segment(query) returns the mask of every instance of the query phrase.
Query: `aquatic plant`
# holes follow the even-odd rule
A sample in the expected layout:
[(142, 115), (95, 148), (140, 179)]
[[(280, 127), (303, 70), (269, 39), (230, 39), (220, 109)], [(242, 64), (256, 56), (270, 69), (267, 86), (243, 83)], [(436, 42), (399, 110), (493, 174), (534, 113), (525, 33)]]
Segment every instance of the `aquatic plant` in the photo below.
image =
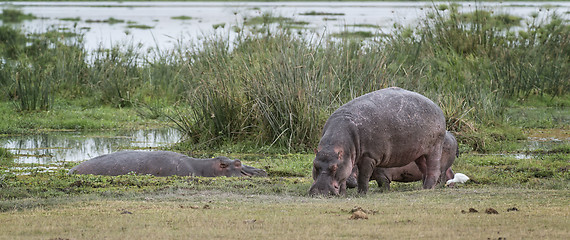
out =
[(125, 21), (125, 20), (113, 18), (114, 17), (110, 17), (110, 18), (102, 20), (98, 20), (92, 19), (85, 20), (86, 23), (106, 23), (111, 24), (124, 23)]
[(376, 35), (369, 31), (342, 31), (344, 32), (337, 33), (333, 33), (332, 35), (333, 37), (342, 38), (370, 38), (375, 36)]
[(126, 28), (130, 28), (145, 29), (151, 29), (155, 27), (147, 25), (141, 24), (130, 24), (126, 26), (128, 27)]
[(339, 13), (323, 12), (312, 11), (308, 12), (301, 13), (298, 15), (311, 16), (342, 16), (346, 14), (342, 13)]
[(21, 11), (22, 10), (5, 8), (6, 9), (2, 9), (2, 14), (0, 15), (1, 19), (4, 23), (15, 23), (20, 22), (26, 20), (32, 20), (37, 18), (37, 17), (31, 14), (25, 14)]
[(189, 20), (193, 19), (193, 18), (189, 16), (182, 15), (180, 16), (175, 16), (171, 17), (171, 19), (178, 20)]

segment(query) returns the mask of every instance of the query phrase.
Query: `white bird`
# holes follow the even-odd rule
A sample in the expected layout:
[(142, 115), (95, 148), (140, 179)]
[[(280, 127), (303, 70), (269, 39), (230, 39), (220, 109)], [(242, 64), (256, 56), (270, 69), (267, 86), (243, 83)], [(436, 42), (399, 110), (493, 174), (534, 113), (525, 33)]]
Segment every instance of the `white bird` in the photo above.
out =
[(446, 186), (448, 186), (453, 187), (455, 183), (464, 183), (469, 180), (469, 177), (464, 174), (460, 173), (455, 173), (454, 176), (454, 178), (447, 181), (445, 185)]

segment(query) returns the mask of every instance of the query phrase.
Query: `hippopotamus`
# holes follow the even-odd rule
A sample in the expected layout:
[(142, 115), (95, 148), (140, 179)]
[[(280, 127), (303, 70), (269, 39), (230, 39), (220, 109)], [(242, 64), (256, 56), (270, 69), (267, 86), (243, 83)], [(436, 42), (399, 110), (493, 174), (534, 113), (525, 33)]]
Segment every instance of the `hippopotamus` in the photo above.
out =
[(423, 188), (428, 189), (434, 188), (440, 175), (440, 159), (446, 130), (445, 118), (441, 109), (432, 101), (421, 94), (396, 87), (392, 87), (368, 93), (352, 100), (335, 110), (325, 123), (313, 162), (313, 177), (314, 181), (309, 191), (311, 195), (319, 194), (326, 195), (344, 195), (346, 191), (346, 180), (351, 174), (353, 167), (358, 168), (357, 184), (359, 193), (366, 194), (370, 177), (376, 167), (388, 168), (404, 166), (414, 161), (422, 172)]
[[(377, 167), (374, 170), (370, 180), (377, 180), (378, 186), (384, 190), (390, 190), (390, 181), (403, 182), (413, 182), (422, 180), (422, 174), (419, 168), (415, 162), (412, 162), (402, 167), (384, 168)], [(451, 167), (454, 162), (455, 158), (459, 156), (458, 145), (456, 139), (451, 132), (446, 132), (443, 145), (440, 167), (441, 171), (441, 175), (438, 182), (445, 182), (450, 179), (453, 179), (455, 175)], [(353, 168), (352, 174), (347, 181), (347, 188), (353, 188), (357, 186), (356, 177), (358, 174), (357, 168)]]
[(207, 177), (226, 176), (230, 177), (235, 176), (267, 176), (267, 173), (263, 170), (248, 166), (242, 164), (240, 160), (233, 160), (222, 156), (209, 159), (200, 159), (192, 158), (183, 154), (167, 151), (121, 151), (113, 153), (99, 156), (82, 163), (72, 168), (69, 172), (71, 174), (87, 174), (117, 176), (131, 173), (142, 174), (148, 174), (156, 176), (170, 176), (174, 175), (183, 176), (200, 176)]

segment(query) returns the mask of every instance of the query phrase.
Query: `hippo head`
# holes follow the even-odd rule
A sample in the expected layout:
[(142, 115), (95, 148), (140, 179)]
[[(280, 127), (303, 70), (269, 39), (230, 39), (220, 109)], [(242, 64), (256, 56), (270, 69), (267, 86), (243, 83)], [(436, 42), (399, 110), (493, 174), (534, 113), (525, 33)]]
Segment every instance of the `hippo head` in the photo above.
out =
[(240, 176), (244, 176), (243, 171), (243, 166), (240, 160), (237, 159), (235, 160), (230, 159), (226, 157), (216, 157), (214, 162), (214, 176), (225, 176), (229, 177)]
[(232, 160), (226, 157), (216, 157), (214, 163), (214, 176), (226, 176), (230, 177), (235, 176), (267, 176), (267, 173), (263, 170), (248, 166), (247, 165), (243, 165), (239, 159)]
[(309, 191), (309, 195), (344, 195), (346, 192), (346, 182), (352, 171), (352, 162), (349, 156), (342, 151), (318, 151), (313, 162), (313, 176), (314, 182)]

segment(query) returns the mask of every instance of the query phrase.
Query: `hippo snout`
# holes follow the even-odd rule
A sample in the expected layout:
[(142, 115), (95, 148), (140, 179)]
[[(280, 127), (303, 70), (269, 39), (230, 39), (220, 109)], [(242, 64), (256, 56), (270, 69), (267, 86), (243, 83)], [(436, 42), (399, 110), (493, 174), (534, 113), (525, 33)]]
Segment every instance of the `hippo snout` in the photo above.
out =
[(340, 195), (340, 184), (336, 181), (331, 182), (327, 183), (322, 181), (315, 181), (315, 182), (311, 187), (309, 191), (310, 196), (322, 195), (326, 196), (331, 195), (337, 196)]

